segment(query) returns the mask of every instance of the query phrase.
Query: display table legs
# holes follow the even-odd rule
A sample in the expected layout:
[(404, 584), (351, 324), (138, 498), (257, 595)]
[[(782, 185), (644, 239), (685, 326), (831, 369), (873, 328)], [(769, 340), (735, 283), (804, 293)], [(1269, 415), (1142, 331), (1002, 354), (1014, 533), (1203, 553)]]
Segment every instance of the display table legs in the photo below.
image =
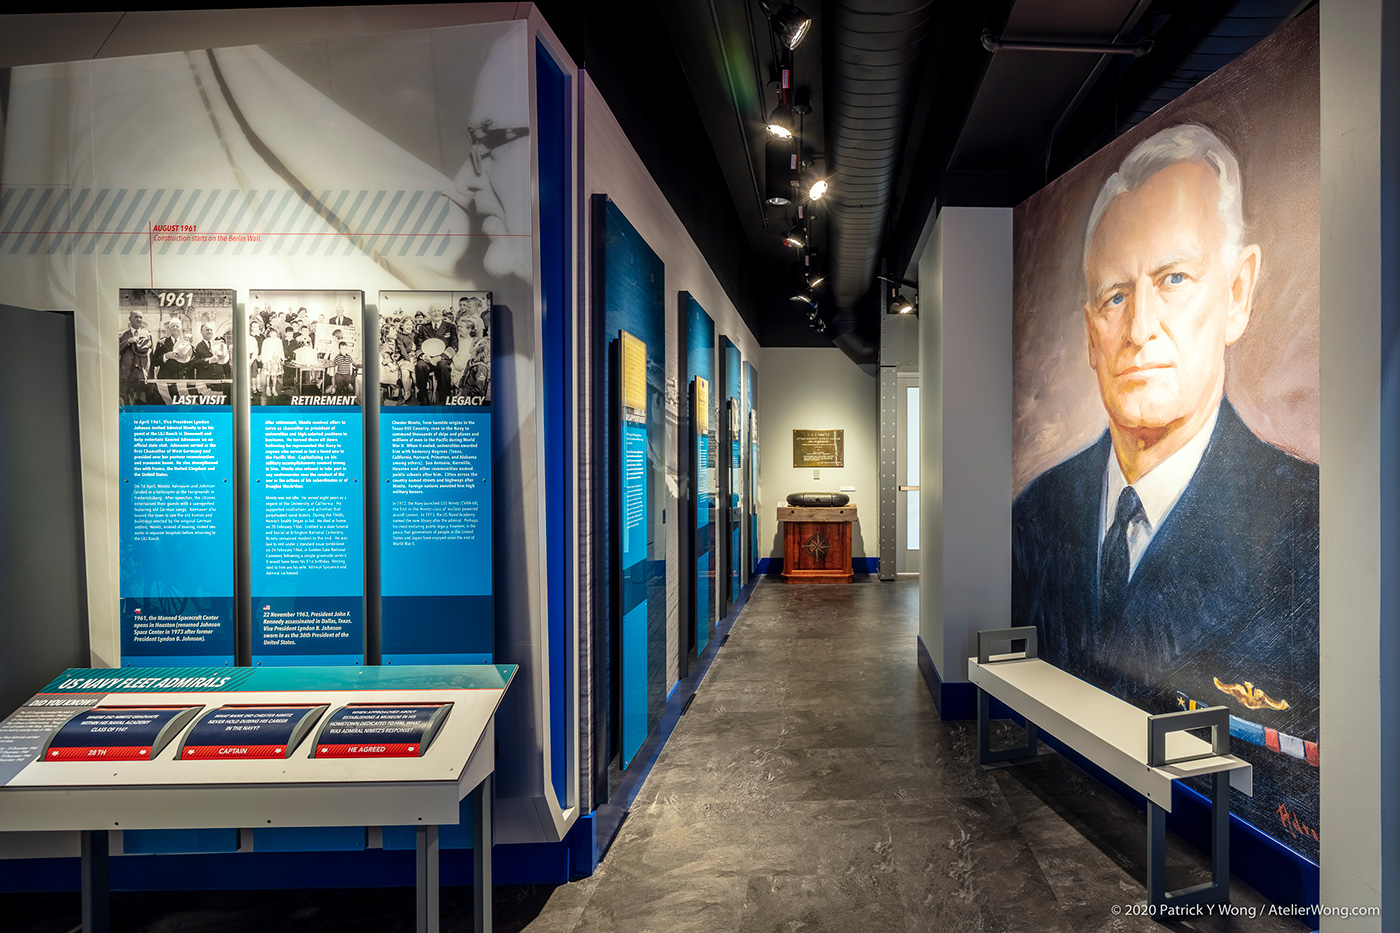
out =
[(110, 927), (109, 898), (108, 832), (104, 830), (81, 832), (81, 900), (82, 930), (86, 933), (108, 933)]
[(416, 930), (420, 933), (440, 933), (439, 877), (439, 827), (435, 825), (417, 826), (416, 841)]
[(492, 786), (493, 778), (489, 774), (470, 795), (474, 825), (474, 930), (480, 933), (492, 930)]

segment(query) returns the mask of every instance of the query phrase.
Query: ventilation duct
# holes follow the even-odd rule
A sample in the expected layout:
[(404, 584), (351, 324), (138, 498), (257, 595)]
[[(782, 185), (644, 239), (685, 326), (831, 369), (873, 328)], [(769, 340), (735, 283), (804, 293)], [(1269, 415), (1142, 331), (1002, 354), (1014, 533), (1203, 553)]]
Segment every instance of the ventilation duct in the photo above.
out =
[(920, 85), (924, 54), (935, 13), (935, 0), (837, 0), (826, 7), (831, 50), (824, 108), (829, 173), (840, 181), (823, 201), (829, 229), (828, 282), (836, 312), (831, 323), (833, 342), (859, 364), (869, 366), (877, 360), (878, 337), (862, 333), (857, 305), (871, 287), (897, 178), (898, 163)]

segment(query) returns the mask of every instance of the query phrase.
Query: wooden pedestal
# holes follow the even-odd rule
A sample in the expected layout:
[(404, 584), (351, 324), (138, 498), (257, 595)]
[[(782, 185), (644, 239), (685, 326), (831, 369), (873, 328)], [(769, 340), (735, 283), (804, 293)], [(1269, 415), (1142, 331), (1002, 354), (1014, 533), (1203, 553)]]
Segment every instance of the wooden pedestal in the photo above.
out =
[(853, 577), (851, 553), (852, 524), (856, 519), (856, 508), (852, 506), (835, 508), (782, 507), (777, 510), (777, 518), (784, 526), (784, 567), (782, 575), (787, 583), (850, 583)]

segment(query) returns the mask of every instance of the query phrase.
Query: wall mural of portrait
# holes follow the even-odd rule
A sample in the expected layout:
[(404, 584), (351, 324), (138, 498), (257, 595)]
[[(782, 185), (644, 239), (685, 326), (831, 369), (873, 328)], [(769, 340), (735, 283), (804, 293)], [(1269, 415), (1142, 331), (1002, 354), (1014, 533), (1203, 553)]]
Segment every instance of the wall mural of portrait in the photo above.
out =
[(1317, 19), (1314, 9), (1020, 205), (1015, 211), (1013, 624), (1038, 626), (1046, 659), (1153, 713), (1224, 704), (1231, 712), (1232, 750), (1255, 765), (1255, 797), (1234, 796), (1233, 811), (1309, 859), (1317, 859), (1318, 767), (1319, 137)]

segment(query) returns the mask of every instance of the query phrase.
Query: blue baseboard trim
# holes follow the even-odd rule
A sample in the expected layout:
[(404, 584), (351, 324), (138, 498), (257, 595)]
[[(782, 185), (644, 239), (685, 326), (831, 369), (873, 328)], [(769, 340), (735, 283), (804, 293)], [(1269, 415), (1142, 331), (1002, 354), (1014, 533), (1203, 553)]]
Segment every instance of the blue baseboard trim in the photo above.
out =
[[(756, 574), (761, 575), (777, 575), (782, 573), (784, 565), (784, 557), (766, 557), (759, 559)], [(877, 557), (852, 557), (852, 572), (856, 574), (877, 574), (879, 561)]]
[[(1320, 870), (1317, 864), (1288, 848), (1233, 813), (1230, 817), (1230, 859), (1232, 873), (1274, 903), (1287, 907), (1310, 908), (1320, 903)], [(1210, 849), (1210, 807), (1207, 797), (1191, 788), (1176, 782), (1173, 786), (1172, 810), (1167, 816), (1167, 828), (1208, 856)], [(1040, 739), (1072, 763), (1145, 813), (1145, 798), (1041, 728)], [(992, 704), (992, 718), (1009, 719), (1024, 726), (1024, 717), (994, 700)], [(970, 684), (960, 684), (971, 689), (969, 720), (976, 717), (976, 687)], [(1299, 917), (1312, 924), (1319, 922), (1316, 914)]]
[[(109, 863), (112, 891), (333, 889), (337, 888), (412, 887), (415, 883), (415, 851), (374, 849), (355, 852), (331, 851), (313, 853), (255, 852), (188, 855), (142, 855), (114, 856)], [(563, 843), (503, 845), (493, 848), (493, 876), (496, 884), (562, 884), (572, 879), (572, 858), (575, 848), (567, 837)], [(80, 888), (80, 867), (78, 858), (7, 860), (0, 887), (2, 893), (77, 892)], [(440, 876), (442, 885), (471, 886), (473, 878), (474, 853), (468, 849), (440, 850)]]
[(944, 722), (976, 719), (976, 689), (972, 684), (963, 682), (943, 682), (921, 636), (916, 637), (917, 663), (940, 717)]
[(570, 835), (577, 832), (580, 838), (573, 841), (576, 848), (572, 869), (575, 879), (590, 876), (605, 856), (658, 757), (724, 644), (734, 624), (759, 581), (757, 576), (741, 589), (738, 597), (724, 618), (717, 621), (713, 635), (690, 673), (671, 690), (658, 727), (645, 741), (628, 767), (613, 797), (577, 822)]

